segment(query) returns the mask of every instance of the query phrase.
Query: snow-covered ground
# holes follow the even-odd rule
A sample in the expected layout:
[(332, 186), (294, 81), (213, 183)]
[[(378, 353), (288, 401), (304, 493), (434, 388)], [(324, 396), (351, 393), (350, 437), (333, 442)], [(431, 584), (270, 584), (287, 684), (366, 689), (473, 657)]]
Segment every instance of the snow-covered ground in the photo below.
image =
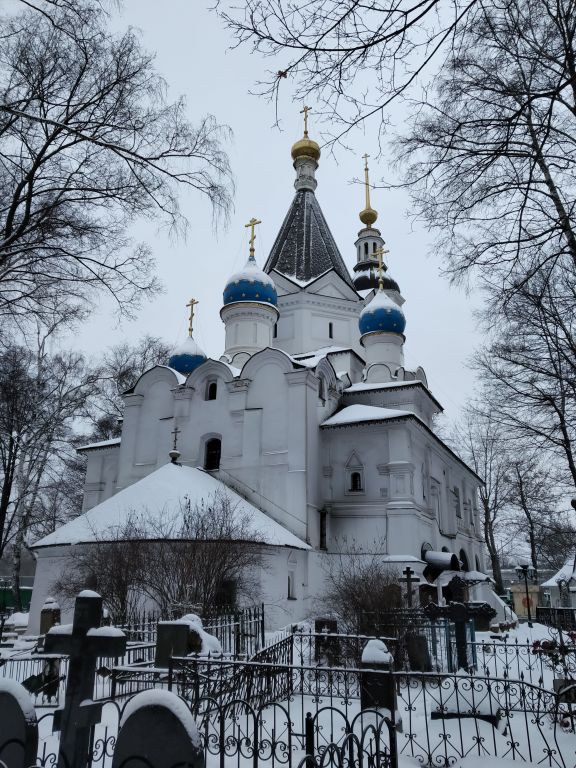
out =
[[(548, 627), (536, 624), (531, 628), (525, 624), (497, 637), (489, 633), (476, 633), (477, 674), (471, 677), (465, 674), (428, 674), (396, 675), (399, 768), (412, 768), (416, 765), (429, 764), (440, 768), (451, 765), (467, 768), (485, 768), (480, 762), (501, 768), (520, 762), (557, 768), (573, 768), (576, 764), (576, 736), (570, 722), (560, 723), (550, 710), (552, 683), (557, 673), (547, 661), (546, 654), (534, 653), (533, 643), (551, 640)], [(254, 711), (249, 708), (223, 711), (197, 719), (207, 750), (207, 768), (220, 766), (219, 747), (223, 726), (227, 752), (225, 764), (242, 768), (255, 765), (251, 749), (256, 731), (260, 745), (259, 764), (297, 766), (304, 755), (305, 716), (308, 711), (313, 714), (317, 750), (332, 741), (341, 742), (350, 729), (359, 735), (381, 718), (383, 713), (362, 713), (359, 699), (348, 693), (344, 690), (330, 696), (323, 687), (316, 695), (299, 696), (296, 689), (292, 696)], [(125, 700), (104, 704), (101, 723), (95, 728), (94, 765), (106, 768), (111, 765), (111, 752)], [(47, 755), (55, 752), (57, 735), (52, 734), (52, 711), (45, 703), (38, 709), (40, 736), (40, 760), (47, 765)], [(32, 658), (25, 641), (12, 651), (12, 656)], [(104, 676), (99, 682), (101, 694), (109, 691), (109, 681)], [(456, 713), (477, 715), (465, 718), (436, 717)], [(479, 716), (495, 718), (496, 727)], [(382, 743), (387, 747), (388, 739), (384, 728)], [(9, 668), (7, 663), (0, 667), (0, 676)], [(567, 634), (563, 640), (572, 642)]]

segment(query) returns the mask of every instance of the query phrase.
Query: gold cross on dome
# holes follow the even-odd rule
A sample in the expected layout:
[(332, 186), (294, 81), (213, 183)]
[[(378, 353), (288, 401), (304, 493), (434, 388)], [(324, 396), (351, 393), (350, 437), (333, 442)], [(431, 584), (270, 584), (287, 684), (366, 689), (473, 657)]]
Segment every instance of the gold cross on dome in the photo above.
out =
[(304, 137), (308, 138), (308, 112), (312, 110), (312, 108), (307, 106), (304, 106), (300, 113), (305, 115), (304, 116)]
[(189, 326), (188, 330), (190, 338), (192, 336), (193, 328), (194, 307), (200, 302), (192, 298), (186, 306), (190, 308), (189, 322)]
[(363, 158), (365, 161), (364, 174), (365, 172), (365, 201), (366, 209), (370, 209), (371, 205), (370, 204), (370, 195), (369, 174), (368, 161), (369, 155), (364, 153)]
[(251, 227), (251, 234), (249, 242), (250, 246), (250, 256), (253, 257), (255, 251), (254, 247), (254, 243), (256, 238), (255, 231), (255, 226), (262, 223), (261, 220), (257, 220), (256, 218), (252, 217), (250, 221), (245, 225), (246, 228)]
[(383, 247), (381, 247), (374, 251), (372, 255), (377, 257), (378, 263), (379, 287), (379, 290), (383, 290), (383, 269), (384, 271), (383, 262), (383, 255), (389, 253), (389, 250), (387, 250)]

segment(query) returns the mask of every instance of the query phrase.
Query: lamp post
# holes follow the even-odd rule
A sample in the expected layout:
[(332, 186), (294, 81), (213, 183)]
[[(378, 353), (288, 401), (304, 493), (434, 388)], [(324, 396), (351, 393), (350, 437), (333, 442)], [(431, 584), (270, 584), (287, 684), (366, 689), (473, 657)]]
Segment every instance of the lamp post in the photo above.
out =
[(10, 586), (10, 581), (5, 578), (0, 578), (0, 642), (2, 642), (5, 622), (9, 614), (7, 607), (7, 591)]
[(536, 579), (537, 571), (532, 564), (518, 564), (515, 569), (518, 577), (524, 579), (526, 596), (526, 602), (528, 618), (528, 625), (531, 629), (533, 627), (530, 603), (530, 597), (528, 587), (528, 579), (532, 580)]

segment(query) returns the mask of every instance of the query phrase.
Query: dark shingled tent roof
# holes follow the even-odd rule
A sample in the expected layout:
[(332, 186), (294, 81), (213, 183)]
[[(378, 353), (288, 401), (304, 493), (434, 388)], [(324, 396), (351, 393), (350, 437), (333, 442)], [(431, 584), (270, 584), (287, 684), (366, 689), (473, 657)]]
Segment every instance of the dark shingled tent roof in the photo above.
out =
[(354, 290), (354, 285), (326, 221), (313, 191), (305, 189), (297, 191), (264, 267), (265, 272), (269, 273), (274, 270), (305, 285), (332, 268)]

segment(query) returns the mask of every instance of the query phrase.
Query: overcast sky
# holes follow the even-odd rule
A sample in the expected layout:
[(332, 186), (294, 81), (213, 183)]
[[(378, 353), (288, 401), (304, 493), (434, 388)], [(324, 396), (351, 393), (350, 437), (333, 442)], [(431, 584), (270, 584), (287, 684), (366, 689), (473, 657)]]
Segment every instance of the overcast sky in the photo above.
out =
[[(118, 324), (104, 300), (89, 324), (69, 343), (93, 356), (100, 348), (124, 339), (134, 341), (147, 332), (161, 337), (173, 345), (185, 338), (187, 325), (186, 304), (192, 296), (199, 300), (194, 335), (209, 356), (218, 358), (222, 352), (224, 335), (219, 315), (225, 278), (244, 264), (248, 254), (248, 232), (243, 226), (253, 215), (261, 219), (256, 246), (256, 259), (263, 265), (294, 194), (290, 147), (302, 134), (301, 104), (291, 102), (288, 91), (280, 106), (282, 131), (274, 127), (274, 106), (248, 92), (268, 68), (278, 69), (270, 59), (264, 61), (246, 49), (230, 50), (231, 39), (215, 14), (203, 6), (202, 0), (126, 0), (115, 24), (120, 28), (129, 25), (140, 29), (145, 47), (156, 53), (157, 68), (169, 84), (171, 96), (185, 95), (192, 121), (210, 112), (234, 131), (229, 151), (236, 183), (235, 209), (228, 227), (213, 231), (209, 204), (200, 196), (182, 195), (182, 208), (191, 222), (187, 241), (173, 242), (151, 222), (139, 224), (136, 235), (151, 244), (166, 293), (144, 307), (135, 321)], [(378, 223), (390, 251), (388, 258), (390, 272), (399, 284), (406, 302), (403, 308), (407, 317), (405, 355), (407, 367), (424, 366), (431, 387), (451, 418), (473, 390), (474, 376), (464, 365), (480, 341), (472, 315), (472, 301), (463, 292), (450, 287), (440, 275), (441, 255), (431, 253), (430, 239), (423, 227), (408, 216), (409, 200), (404, 192), (374, 191), (371, 205), (379, 211)], [(319, 163), (317, 197), (348, 267), (354, 265), (354, 244), (360, 225), (357, 214), (363, 206), (363, 190), (351, 182), (362, 175), (363, 153), (376, 154), (376, 143), (369, 130), (359, 131), (351, 137), (352, 152), (339, 152), (336, 158), (325, 152)], [(392, 178), (385, 158), (370, 161), (373, 181)], [(311, 112), (310, 136), (319, 138)]]

